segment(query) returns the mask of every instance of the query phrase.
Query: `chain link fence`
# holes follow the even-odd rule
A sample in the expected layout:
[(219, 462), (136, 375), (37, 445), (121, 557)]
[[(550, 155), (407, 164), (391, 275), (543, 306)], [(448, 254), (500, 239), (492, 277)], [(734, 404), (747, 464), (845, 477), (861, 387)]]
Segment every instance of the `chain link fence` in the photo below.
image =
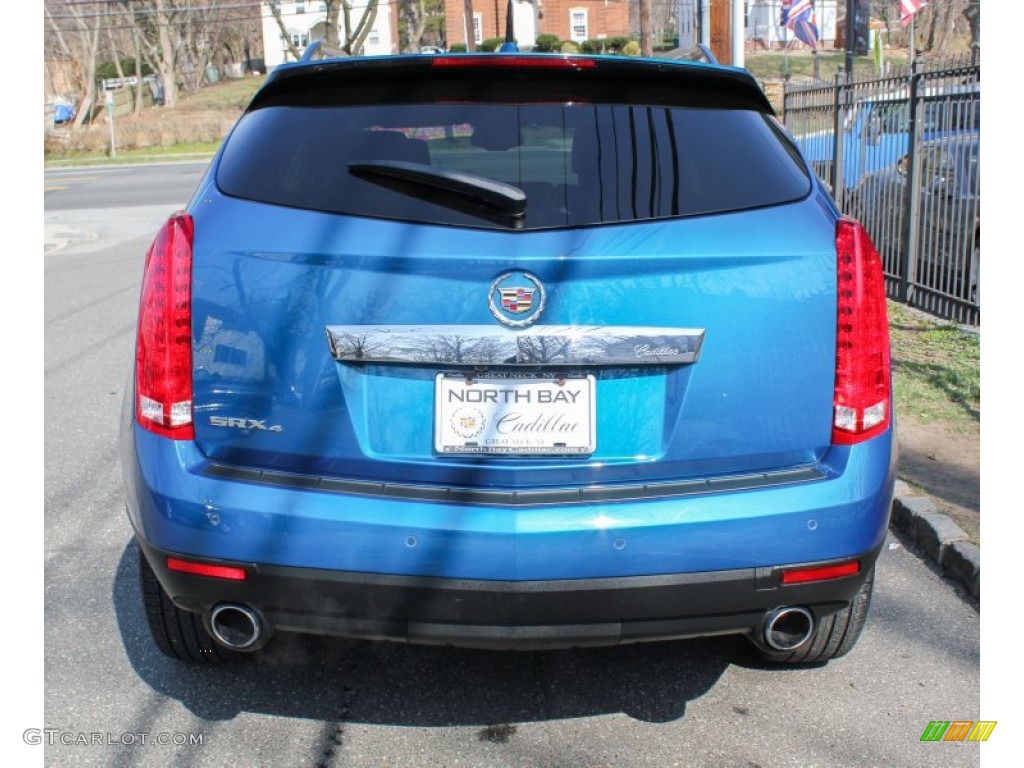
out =
[(980, 325), (980, 212), (979, 189), (980, 65), (966, 60), (923, 63), (873, 79), (846, 80), (841, 73), (832, 83), (787, 84), (784, 97), (783, 121), (818, 175), (830, 188), (841, 210), (863, 221), (883, 258), (888, 296), (942, 318), (968, 325)]

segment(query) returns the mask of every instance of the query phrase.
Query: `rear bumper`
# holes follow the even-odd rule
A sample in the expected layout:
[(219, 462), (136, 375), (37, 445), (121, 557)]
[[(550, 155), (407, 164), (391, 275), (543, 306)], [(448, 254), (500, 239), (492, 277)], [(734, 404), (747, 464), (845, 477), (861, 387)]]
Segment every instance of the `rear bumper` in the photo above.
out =
[[(526, 649), (597, 645), (720, 634), (757, 633), (767, 612), (782, 606), (804, 605), (819, 619), (845, 606), (863, 583), (881, 548), (888, 524), (895, 466), (893, 430), (859, 445), (835, 447), (815, 468), (814, 479), (736, 488), (725, 479), (711, 490), (678, 496), (512, 506), (398, 497), (334, 491), (292, 483), (259, 483), (210, 473), (211, 464), (191, 442), (163, 439), (134, 426), (127, 413), (121, 446), (128, 512), (141, 547), (166, 591), (179, 607), (205, 614), (218, 603), (242, 603), (257, 609), (274, 630), (474, 647)], [(809, 584), (781, 586), (778, 576), (784, 567), (807, 566), (861, 560), (858, 575)], [(167, 571), (167, 555), (194, 561), (246, 567), (246, 581), (233, 582)]]
[[(228, 581), (167, 570), (166, 561), (169, 553), (139, 542), (164, 589), (179, 607), (206, 615), (220, 603), (244, 604), (258, 611), (272, 631), (312, 633), (368, 639), (506, 650), (533, 650), (583, 646), (597, 646), (726, 634), (759, 634), (766, 614), (778, 607), (799, 605), (809, 609), (817, 621), (847, 605), (872, 569), (879, 549), (861, 555), (858, 575), (812, 583), (781, 585), (782, 566), (670, 575), (548, 581), (492, 581), (395, 576), (287, 567), (219, 560), (202, 562), (246, 568), (245, 581)], [(830, 563), (799, 564), (809, 568)]]
[(287, 484), (265, 484), (209, 475), (210, 463), (191, 442), (167, 440), (128, 424), (123, 463), (129, 517), (140, 538), (150, 546), (187, 556), (288, 567), (420, 577), (521, 582), (715, 572), (858, 557), (879, 547), (887, 529), (894, 476), (892, 431), (856, 446), (834, 447), (816, 467), (818, 478), (737, 490), (725, 479), (713, 490), (674, 497), (553, 503), (517, 507), (343, 493)]

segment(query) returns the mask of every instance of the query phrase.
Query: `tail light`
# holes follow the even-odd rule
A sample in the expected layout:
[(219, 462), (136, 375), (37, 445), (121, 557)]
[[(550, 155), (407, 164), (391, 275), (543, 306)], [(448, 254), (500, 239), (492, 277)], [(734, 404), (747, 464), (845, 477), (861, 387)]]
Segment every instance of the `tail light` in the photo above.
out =
[(866, 231), (859, 222), (844, 216), (837, 224), (836, 232), (838, 305), (836, 359), (832, 440), (833, 444), (852, 444), (868, 439), (885, 431), (891, 421), (891, 367), (886, 298), (881, 260)]
[(135, 380), (135, 415), (139, 426), (162, 436), (184, 440), (194, 438), (192, 415), (191, 286), (193, 221), (190, 215), (179, 213), (172, 216), (161, 228), (147, 253), (142, 284), (137, 336)]

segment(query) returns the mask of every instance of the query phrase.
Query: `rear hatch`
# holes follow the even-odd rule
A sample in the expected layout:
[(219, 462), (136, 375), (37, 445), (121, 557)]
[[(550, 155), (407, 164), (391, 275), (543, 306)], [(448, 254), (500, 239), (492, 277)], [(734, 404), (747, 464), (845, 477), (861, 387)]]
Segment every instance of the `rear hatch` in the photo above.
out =
[(400, 58), (285, 70), (264, 88), (236, 127), (191, 210), (195, 221), (193, 303), (195, 437), (200, 449), (217, 463), (352, 481), (504, 489), (660, 482), (766, 472), (814, 464), (829, 447), (835, 367), (835, 220), (752, 80), (736, 71), (701, 66), (547, 57), (554, 67), (464, 65), (459, 57)]

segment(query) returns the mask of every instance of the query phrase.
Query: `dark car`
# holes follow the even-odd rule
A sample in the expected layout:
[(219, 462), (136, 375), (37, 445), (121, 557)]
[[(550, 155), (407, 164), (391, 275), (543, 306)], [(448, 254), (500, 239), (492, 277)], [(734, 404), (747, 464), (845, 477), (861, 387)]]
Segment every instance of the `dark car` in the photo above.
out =
[[(975, 304), (979, 303), (980, 249), (979, 134), (974, 133), (922, 143), (921, 151), (921, 178), (920, 193), (917, 200), (919, 224), (916, 278), (939, 291)], [(909, 156), (905, 155), (898, 163), (866, 176), (854, 191), (848, 206), (850, 213), (862, 221), (880, 242), (889, 244), (883, 255), (886, 264), (899, 264), (906, 189), (909, 182)]]
[(123, 462), (128, 512), (139, 546), (143, 601), (155, 643), (167, 656), (203, 664), (261, 648), (276, 633), (295, 632), (500, 649), (560, 648), (727, 634), (746, 635), (766, 658), (784, 662), (821, 662), (849, 652), (864, 626), (893, 491), (895, 446), (885, 294), (880, 259), (862, 225), (842, 215), (779, 124), (757, 82), (744, 70), (704, 63), (608, 57), (505, 53), (338, 59), (280, 66), (270, 75), (223, 144), (186, 210), (169, 217), (145, 258), (134, 380), (123, 417)]

